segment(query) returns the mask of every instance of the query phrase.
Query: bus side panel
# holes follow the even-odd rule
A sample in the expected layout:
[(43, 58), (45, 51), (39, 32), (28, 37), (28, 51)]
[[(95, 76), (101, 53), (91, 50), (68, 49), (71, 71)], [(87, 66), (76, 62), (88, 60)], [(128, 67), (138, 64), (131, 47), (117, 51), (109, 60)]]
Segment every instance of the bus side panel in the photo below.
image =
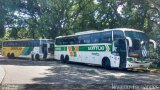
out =
[(14, 56), (15, 57), (19, 57), (23, 50), (23, 47), (3, 47), (3, 51), (2, 52), (3, 56), (7, 56), (7, 54), (12, 54), (13, 52)]
[(77, 45), (68, 45), (67, 48), (66, 56), (67, 54), (69, 57), (69, 61), (77, 62), (81, 62), (81, 56), (82, 54), (79, 50), (79, 46)]
[(67, 47), (65, 46), (57, 46), (55, 45), (54, 57), (55, 59), (60, 60), (61, 54), (62, 56), (63, 54), (64, 58), (67, 53)]
[(2, 50), (2, 54), (3, 56), (7, 56), (8, 53), (10, 53), (11, 49), (10, 47), (3, 47)]

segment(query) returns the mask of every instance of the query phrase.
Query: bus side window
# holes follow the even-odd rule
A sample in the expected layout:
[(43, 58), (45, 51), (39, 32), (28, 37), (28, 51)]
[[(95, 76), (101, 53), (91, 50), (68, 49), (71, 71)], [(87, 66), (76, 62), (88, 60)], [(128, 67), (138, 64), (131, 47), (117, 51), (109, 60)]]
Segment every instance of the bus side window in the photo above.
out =
[(14, 46), (20, 47), (20, 41), (16, 41)]
[(39, 46), (39, 42), (41, 41), (36, 41), (38, 40), (34, 41), (33, 42), (33, 47), (35, 47)]
[(82, 36), (78, 36), (78, 44), (84, 44), (84, 42)]
[(14, 41), (10, 41), (12, 42), (9, 42), (9, 46), (14, 46)]
[(114, 41), (116, 41), (120, 39), (124, 38), (124, 34), (123, 31), (121, 31), (115, 30), (114, 32), (113, 30), (113, 35)]
[(71, 45), (75, 44), (75, 37), (68, 37), (68, 44)]
[(74, 36), (74, 44), (79, 44), (78, 36)]
[(25, 47), (28, 47), (28, 43), (26, 42), (24, 42)]
[(82, 35), (80, 36), (79, 36), (78, 40), (79, 38), (79, 44), (89, 44), (90, 42), (90, 35)]
[(82, 35), (81, 39), (81, 43), (84, 44), (90, 44), (90, 35)]
[(25, 46), (25, 41), (23, 41), (22, 43), (22, 47), (23, 45), (25, 48), (26, 44)]
[(18, 41), (17, 44), (18, 47), (20, 47), (21, 41)]
[(55, 43), (58, 45), (62, 45), (62, 39), (58, 38), (57, 38)]
[(69, 45), (69, 39), (67, 38), (65, 38), (62, 40), (63, 44), (64, 45)]
[(10, 46), (8, 41), (7, 43), (6, 41), (6, 46)]
[(28, 47), (30, 47), (30, 45), (29, 41), (26, 41), (27, 48)]
[(19, 42), (17, 42), (19, 41), (15, 42), (15, 46), (19, 46)]
[(3, 46), (6, 46), (6, 42), (3, 42)]
[(7, 46), (7, 42), (3, 42), (3, 46)]
[(111, 43), (112, 41), (112, 31), (109, 31), (105, 32), (101, 32), (101, 43)]
[(101, 33), (93, 33), (95, 34), (91, 34), (91, 43), (99, 43), (101, 39), (100, 34)]

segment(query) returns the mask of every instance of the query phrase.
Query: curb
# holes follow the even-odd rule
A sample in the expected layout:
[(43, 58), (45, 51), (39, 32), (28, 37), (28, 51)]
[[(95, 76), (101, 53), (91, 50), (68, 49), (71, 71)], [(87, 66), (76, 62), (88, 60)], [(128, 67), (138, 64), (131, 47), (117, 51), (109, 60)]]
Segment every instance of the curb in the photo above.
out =
[(0, 68), (0, 84), (1, 84), (5, 76), (5, 71), (3, 67), (1, 65)]

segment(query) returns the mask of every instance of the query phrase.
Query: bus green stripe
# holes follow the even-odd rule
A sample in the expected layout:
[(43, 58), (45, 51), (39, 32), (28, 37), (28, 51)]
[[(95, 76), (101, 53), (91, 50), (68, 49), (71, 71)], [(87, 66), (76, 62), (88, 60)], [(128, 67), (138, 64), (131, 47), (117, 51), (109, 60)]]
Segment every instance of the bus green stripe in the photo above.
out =
[(108, 45), (110, 49), (109, 51), (112, 51), (112, 45)]
[[(112, 45), (108, 45), (109, 50), (106, 48), (106, 45), (90, 45), (86, 46), (79, 46), (79, 50), (78, 51), (112, 51)], [(61, 46), (59, 47), (55, 47), (55, 51), (67, 51), (67, 46)], [(72, 51), (75, 51), (75, 47), (73, 46), (71, 46)]]
[(75, 52), (75, 47), (73, 46), (71, 46), (73, 52), (74, 50)]
[(29, 55), (33, 49), (33, 47), (25, 47), (23, 50), (21, 55)]
[[(79, 51), (106, 51), (107, 50), (105, 45), (99, 45), (95, 46), (79, 46)], [(109, 46), (110, 50), (109, 51), (113, 50), (111, 49), (112, 47), (110, 44)]]
[(63, 46), (59, 47), (55, 47), (55, 51), (67, 51), (67, 47), (66, 46)]

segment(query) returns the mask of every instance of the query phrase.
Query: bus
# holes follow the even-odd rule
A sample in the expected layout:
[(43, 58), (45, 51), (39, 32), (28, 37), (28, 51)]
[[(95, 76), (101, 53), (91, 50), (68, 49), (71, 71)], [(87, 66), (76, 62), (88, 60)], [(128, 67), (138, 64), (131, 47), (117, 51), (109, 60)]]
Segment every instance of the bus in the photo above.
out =
[(7, 40), (3, 41), (2, 46), (2, 55), (7, 57), (11, 59), (16, 58), (29, 58), (33, 60), (51, 59), (55, 56), (53, 56), (54, 52), (53, 53), (54, 49), (53, 51), (54, 47), (53, 49), (54, 45), (54, 40), (48, 39), (29, 39), (25, 40)]
[(55, 59), (63, 61), (65, 63), (72, 62), (76, 62), (90, 64), (100, 65), (105, 68), (107, 69), (114, 68), (135, 68), (139, 67), (144, 68), (148, 67), (152, 63), (149, 59), (149, 43), (154, 45), (154, 48), (156, 48), (156, 43), (154, 40), (148, 39), (148, 38), (143, 31), (127, 28), (118, 28), (114, 29), (105, 29), (101, 31), (92, 30), (88, 31), (80, 32), (76, 33), (73, 35), (64, 36), (60, 36), (56, 37), (55, 42), (55, 50), (54, 55)]

